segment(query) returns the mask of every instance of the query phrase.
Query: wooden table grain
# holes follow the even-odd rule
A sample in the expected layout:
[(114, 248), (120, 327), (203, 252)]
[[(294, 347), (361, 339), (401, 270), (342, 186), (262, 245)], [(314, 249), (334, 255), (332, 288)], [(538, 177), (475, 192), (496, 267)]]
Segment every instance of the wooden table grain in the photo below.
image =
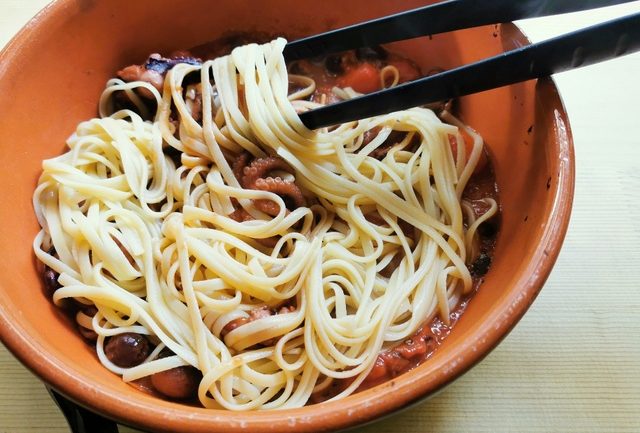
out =
[[(385, 432), (432, 433), (459, 432), (489, 433), (512, 432), (595, 432), (640, 433), (640, 162), (640, 55), (636, 54), (603, 64), (558, 75), (556, 79), (568, 111), (575, 139), (577, 166), (576, 194), (572, 220), (564, 246), (553, 272), (536, 302), (511, 334), (480, 364), (437, 396), (408, 411), (357, 431), (361, 433)], [(68, 433), (69, 429), (41, 382), (20, 364), (0, 344), (0, 433)], [(605, 10), (520, 22), (523, 29), (535, 41), (606, 19), (632, 12), (640, 12), (640, 1)], [(48, 0), (0, 0), (0, 46), (4, 45), (36, 12), (47, 4)], [(134, 433), (131, 429), (121, 427), (121, 432)]]

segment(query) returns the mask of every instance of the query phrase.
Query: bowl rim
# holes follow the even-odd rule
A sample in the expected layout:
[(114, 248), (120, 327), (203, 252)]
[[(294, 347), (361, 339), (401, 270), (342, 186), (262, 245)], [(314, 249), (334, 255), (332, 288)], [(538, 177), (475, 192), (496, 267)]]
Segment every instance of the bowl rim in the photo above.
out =
[[(5, 345), (26, 367), (47, 384), (80, 405), (124, 424), (162, 431), (181, 431), (187, 424), (192, 432), (209, 432), (214, 426), (229, 432), (251, 431), (260, 432), (284, 430), (306, 432), (325, 430), (336, 430), (362, 425), (411, 406), (442, 389), (473, 367), (504, 339), (528, 309), (542, 288), (558, 256), (568, 228), (575, 189), (575, 164), (573, 138), (566, 109), (552, 78), (537, 81), (555, 100), (553, 105), (559, 107), (557, 114), (564, 124), (563, 139), (556, 140), (559, 152), (567, 157), (558, 167), (558, 182), (554, 190), (555, 202), (546, 219), (546, 228), (531, 257), (529, 266), (518, 281), (520, 289), (512, 291), (501, 303), (505, 307), (494, 310), (487, 318), (492, 337), (488, 338), (476, 328), (456, 351), (460, 356), (447, 369), (446, 374), (430, 374), (425, 371), (421, 374), (419, 368), (375, 387), (335, 402), (327, 402), (284, 411), (247, 412), (242, 413), (191, 407), (174, 403), (170, 411), (163, 404), (154, 407), (80, 380), (73, 376), (41, 351), (38, 344), (25, 337), (20, 326), (10, 320), (10, 312), (0, 303), (0, 338)], [(0, 66), (17, 57), (22, 46), (28, 44), (39, 28), (63, 15), (71, 8), (73, 0), (54, 0), (37, 13), (7, 44), (0, 53)], [(515, 24), (506, 24), (514, 27), (514, 34), (523, 45), (531, 43)], [(380, 399), (379, 395), (394, 391), (397, 399)]]

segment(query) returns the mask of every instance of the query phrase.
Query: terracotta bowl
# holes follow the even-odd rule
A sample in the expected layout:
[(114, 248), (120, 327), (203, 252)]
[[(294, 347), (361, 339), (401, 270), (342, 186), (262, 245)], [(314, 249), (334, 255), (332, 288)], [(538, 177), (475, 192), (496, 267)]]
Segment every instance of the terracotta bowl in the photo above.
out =
[[(0, 221), (0, 317), (0, 336), (7, 347), (41, 379), (81, 405), (125, 424), (160, 432), (256, 432), (279, 431), (296, 432), (327, 431), (354, 426), (386, 415), (432, 394), (461, 375), (488, 354), (520, 319), (539, 292), (556, 259), (568, 225), (574, 188), (574, 164), (572, 139), (566, 114), (552, 80), (529, 82), (464, 98), (460, 103), (462, 118), (485, 137), (494, 163), (502, 207), (502, 220), (494, 262), (485, 282), (448, 339), (430, 360), (416, 369), (382, 385), (337, 402), (308, 406), (300, 409), (253, 413), (236, 413), (196, 408), (155, 398), (130, 387), (100, 365), (92, 349), (82, 341), (70, 320), (44, 296), (31, 245), (38, 228), (30, 200), (44, 159), (63, 153), (64, 143), (78, 122), (96, 115), (98, 98), (106, 80), (124, 65), (143, 60), (150, 52), (164, 52), (198, 45), (232, 31), (249, 30), (282, 33), (296, 37), (422, 5), (426, 1), (344, 0), (307, 1), (273, 0), (264, 3), (247, 0), (219, 0), (214, 4), (204, 0), (185, 0), (178, 3), (170, 0), (57, 0), (36, 16), (0, 54), (0, 186), (3, 199)], [(446, 68), (467, 63), (529, 43), (513, 25), (484, 27), (397, 44), (396, 49), (417, 61), (426, 70), (436, 66)]]

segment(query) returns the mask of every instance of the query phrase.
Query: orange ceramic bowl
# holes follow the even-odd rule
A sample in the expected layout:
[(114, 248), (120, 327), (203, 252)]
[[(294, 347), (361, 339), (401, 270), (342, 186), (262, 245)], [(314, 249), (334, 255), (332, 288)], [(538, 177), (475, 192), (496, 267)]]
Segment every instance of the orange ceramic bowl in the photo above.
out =
[[(92, 349), (81, 340), (72, 322), (44, 296), (31, 246), (38, 227), (30, 202), (43, 159), (63, 153), (65, 141), (78, 122), (96, 115), (98, 98), (106, 80), (124, 65), (142, 61), (150, 52), (167, 52), (208, 42), (232, 31), (245, 30), (301, 36), (418, 6), (425, 0), (394, 2), (383, 0), (327, 0), (321, 1), (273, 0), (258, 2), (247, 0), (186, 0), (178, 2), (167, 0), (58, 0), (41, 12), (0, 54), (0, 185), (3, 201), (0, 219), (0, 309), (0, 336), (7, 347), (41, 379), (78, 403), (122, 423), (158, 432), (307, 432), (328, 431), (354, 426), (400, 409), (441, 389), (486, 356), (521, 318), (538, 293), (556, 260), (568, 225), (574, 188), (574, 164), (572, 140), (566, 114), (552, 81), (527, 82), (461, 99), (461, 117), (483, 135), (490, 149), (500, 191), (502, 218), (494, 262), (481, 288), (450, 336), (431, 359), (416, 369), (382, 385), (339, 401), (280, 411), (241, 413), (196, 408), (155, 398), (129, 386), (101, 366)], [(397, 44), (395, 49), (417, 61), (427, 70), (434, 66), (446, 68), (491, 56), (527, 43), (526, 38), (512, 25), (484, 27)]]

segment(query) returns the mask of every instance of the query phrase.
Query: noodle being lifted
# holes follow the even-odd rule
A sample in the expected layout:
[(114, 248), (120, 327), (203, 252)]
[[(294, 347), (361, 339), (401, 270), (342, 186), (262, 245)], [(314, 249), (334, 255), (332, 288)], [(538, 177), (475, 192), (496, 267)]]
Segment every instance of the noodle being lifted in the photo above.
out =
[[(313, 79), (288, 75), (282, 52), (286, 41), (279, 39), (264, 45), (251, 44), (234, 49), (231, 55), (200, 64), (178, 63), (167, 73), (161, 93), (152, 83), (110, 80), (101, 100), (101, 118), (81, 123), (68, 142), (69, 152), (47, 161), (33, 200), (42, 229), (34, 243), (37, 256), (46, 266), (56, 304), (73, 302), (83, 334), (93, 336), (101, 363), (128, 382), (149, 376), (155, 389), (171, 398), (187, 398), (195, 385), (201, 405), (239, 410), (303, 407), (313, 395), (334, 386), (336, 399), (355, 392), (379, 362), (381, 351), (413, 336), (424, 322), (438, 316), (445, 322), (462, 298), (474, 288), (469, 266), (479, 255), (477, 227), (497, 212), (495, 200), (486, 199), (481, 214), (461, 198), (484, 149), (481, 138), (450, 115), (446, 125), (428, 108), (417, 108), (316, 131), (306, 129), (296, 113), (319, 105), (308, 98), (316, 91)], [(124, 92), (144, 115), (140, 89), (158, 103), (154, 122), (145, 121), (133, 110), (110, 111), (115, 92)], [(462, 130), (474, 139), (471, 153), (450, 143), (463, 143)], [(334, 89), (342, 99), (356, 95), (353, 89)], [(290, 80), (299, 86), (289, 95)]]

